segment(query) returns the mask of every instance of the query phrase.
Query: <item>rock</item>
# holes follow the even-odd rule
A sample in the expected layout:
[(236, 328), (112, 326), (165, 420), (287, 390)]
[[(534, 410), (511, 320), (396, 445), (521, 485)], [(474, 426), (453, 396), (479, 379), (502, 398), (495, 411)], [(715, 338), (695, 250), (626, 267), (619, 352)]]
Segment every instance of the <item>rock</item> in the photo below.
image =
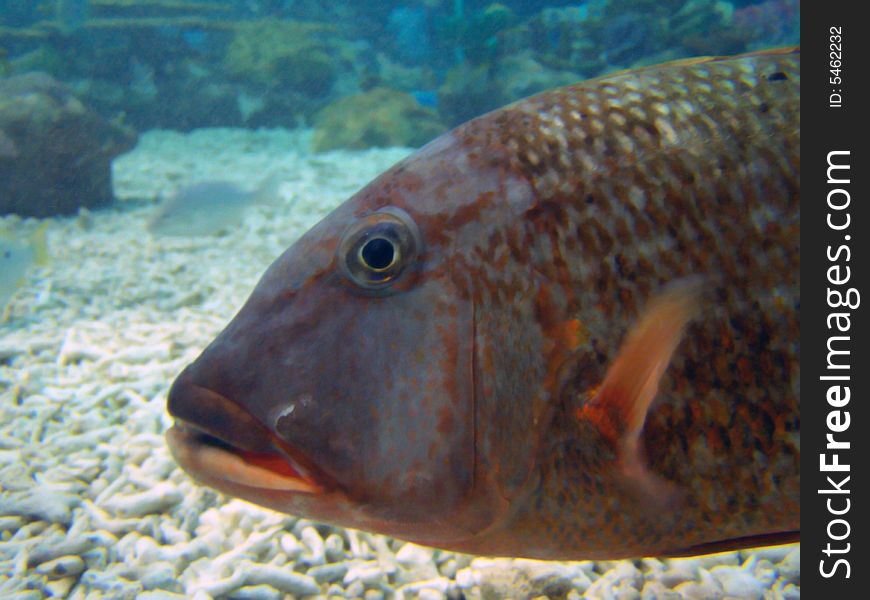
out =
[(0, 80), (0, 214), (14, 213), (24, 216), (42, 217), (73, 214), (81, 207), (93, 208), (109, 204), (113, 200), (110, 165), (112, 158), (134, 147), (137, 135), (129, 129), (106, 121), (79, 101), (68, 88), (45, 73), (33, 72)]
[(77, 556), (64, 556), (41, 564), (36, 568), (36, 572), (54, 578), (60, 578), (80, 575), (85, 569), (85, 565), (82, 559)]
[(307, 547), (308, 553), (303, 553), (300, 559), (302, 563), (313, 566), (325, 564), (325, 545), (322, 537), (314, 527), (309, 526), (302, 529), (300, 535), (302, 543)]
[(467, 596), (487, 598), (520, 597), (530, 598), (538, 595), (525, 569), (517, 568), (515, 561), (503, 559), (474, 558), (468, 568), (460, 569), (456, 575), (456, 582), (458, 586)]
[(23, 517), (17, 516), (4, 516), (0, 518), (0, 533), (7, 531), (15, 532), (15, 531), (19, 530), (26, 521)]
[(443, 598), (451, 584), (448, 579), (441, 577), (437, 577), (432, 579), (416, 581), (400, 587), (398, 591), (406, 598), (422, 598), (424, 594), (435, 595), (440, 598)]
[(518, 559), (514, 563), (516, 568), (524, 572), (531, 583), (532, 588), (536, 594), (560, 597), (565, 595), (572, 588), (572, 580), (583, 573), (576, 565), (557, 562), (546, 562)]
[(109, 553), (107, 549), (102, 547), (97, 547), (86, 551), (81, 554), (81, 557), (89, 569), (104, 570), (109, 562)]
[(329, 563), (324, 565), (312, 567), (306, 573), (315, 579), (319, 583), (332, 583), (343, 579), (349, 568), (349, 563)]
[(317, 594), (321, 589), (315, 579), (309, 576), (270, 565), (260, 565), (250, 564), (246, 566), (245, 580), (246, 584), (254, 586), (267, 585), (284, 593), (296, 596), (305, 596)]
[(388, 88), (376, 88), (364, 93), (352, 95), (338, 100), (326, 106), (316, 117), (313, 147), (315, 151), (320, 152), (341, 148), (352, 149), (364, 149), (374, 147), (419, 147), (445, 131), (435, 112), (422, 106), (409, 94)]
[(343, 579), (344, 585), (349, 585), (358, 581), (368, 587), (372, 587), (386, 583), (386, 575), (376, 560), (362, 563), (359, 563), (349, 568)]
[(344, 545), (344, 541), (342, 537), (335, 533), (333, 533), (328, 535), (324, 542), (325, 552), (327, 561), (332, 562), (336, 562), (344, 559), (345, 555)]
[(674, 559), (667, 562), (667, 568), (658, 578), (666, 587), (673, 588), (684, 582), (689, 582), (696, 579), (699, 567), (693, 560), (683, 559)]
[(106, 508), (116, 514), (138, 517), (154, 513), (163, 513), (183, 500), (183, 495), (172, 482), (162, 482), (147, 490), (127, 495), (118, 495), (106, 503)]
[(147, 569), (142, 575), (140, 580), (145, 590), (164, 589), (172, 590), (175, 589), (177, 577), (173, 565), (165, 561), (160, 561), (150, 562), (149, 560)]
[(228, 597), (231, 600), (279, 600), (284, 596), (280, 591), (268, 585), (258, 585), (254, 586), (248, 586), (242, 587), (229, 594)]
[(326, 23), (265, 19), (259, 21), (241, 22), (235, 25), (233, 38), (226, 51), (224, 66), (229, 74), (241, 80), (251, 80), (262, 85), (277, 86), (291, 90), (298, 90), (315, 97), (326, 94), (332, 86), (337, 76), (342, 55), (342, 44), (335, 25)]
[(728, 566), (717, 566), (710, 570), (711, 575), (719, 582), (726, 595), (747, 600), (761, 600), (764, 596), (764, 586), (752, 573), (738, 567)]
[(571, 581), (571, 585), (572, 589), (580, 593), (585, 593), (593, 583), (592, 580), (586, 572), (580, 571)]
[(296, 537), (289, 533), (286, 534), (282, 535), (279, 541), (280, 548), (284, 551), (289, 560), (294, 560), (302, 554), (304, 547), (299, 542)]
[(426, 564), (433, 561), (433, 551), (412, 543), (405, 543), (396, 553), (396, 561), (404, 566)]
[(699, 580), (682, 583), (675, 587), (675, 591), (688, 600), (708, 600), (712, 598), (721, 598), (723, 594), (721, 586), (713, 578), (710, 573), (704, 570), (698, 570)]
[(357, 598), (361, 596), (365, 593), (365, 588), (364, 584), (360, 581), (355, 581), (344, 589), (343, 593), (344, 597), (351, 598)]
[[(34, 566), (49, 562), (64, 556), (81, 556), (87, 551), (95, 546), (101, 545), (97, 539), (90, 536), (80, 535), (75, 535), (58, 542), (54, 540), (46, 541), (38, 544), (35, 548), (31, 550), (28, 559), (28, 566)], [(108, 536), (112, 544), (118, 541), (112, 536)]]
[(470, 119), (497, 108), (504, 104), (501, 90), (491, 76), (490, 69), (487, 65), (479, 65), (473, 66), (464, 62), (449, 69), (443, 83), (437, 90), (439, 111), (441, 117), (451, 126), (455, 126)]
[(47, 582), (44, 587), (44, 591), (49, 597), (68, 598), (70, 590), (77, 581), (77, 577), (67, 577)]
[(40, 591), (34, 590), (22, 590), (10, 593), (6, 596), (6, 600), (42, 600), (44, 596)]
[(607, 571), (586, 590), (586, 595), (590, 597), (599, 597), (627, 598), (640, 597), (639, 591), (643, 585), (643, 578), (641, 573), (630, 561), (620, 561)]
[(755, 579), (766, 589), (770, 587), (777, 579), (777, 569), (766, 559), (750, 562), (748, 561), (741, 566), (744, 570), (752, 573)]
[(409, 66), (395, 61), (388, 55), (380, 52), (375, 56), (378, 69), (378, 79), (382, 82), (388, 82), (391, 86), (405, 91), (422, 90), (433, 90), (437, 84), (437, 76), (430, 65)]
[(187, 596), (160, 590), (158, 591), (147, 591), (140, 594), (139, 593), (138, 600), (185, 600)]
[[(0, 497), (0, 513), (9, 516), (23, 516), (51, 523), (57, 523), (69, 526), (72, 520), (72, 509), (81, 502), (81, 498), (73, 494), (59, 493), (47, 494), (40, 488), (36, 488), (28, 493), (21, 495)], [(2, 202), (2, 194), (0, 194), (0, 202)]]
[(447, 578), (452, 579), (455, 577), (459, 567), (456, 560), (451, 558), (439, 566), (439, 570), (442, 575)]
[(781, 577), (787, 581), (799, 585), (800, 583), (800, 547), (792, 549), (776, 567)]
[(445, 593), (435, 589), (429, 588), (423, 588), (417, 596), (417, 600), (444, 600), (446, 597)]
[(395, 578), (397, 584), (411, 583), (416, 581), (427, 580), (438, 577), (439, 573), (435, 563), (432, 550), (410, 543), (405, 544), (396, 552), (395, 559), (401, 569)]
[(559, 71), (543, 66), (528, 53), (505, 58), (498, 66), (498, 73), (497, 80), (501, 87), (505, 101), (510, 102), (553, 88), (574, 84), (585, 79), (582, 75), (568, 71)]
[(80, 583), (87, 589), (88, 593), (94, 597), (98, 596), (115, 598), (120, 600), (135, 599), (144, 591), (141, 584), (137, 582), (132, 582), (118, 576), (114, 573), (109, 571), (85, 571), (80, 578)]
[(641, 600), (681, 600), (682, 596), (677, 592), (666, 588), (660, 581), (650, 580), (645, 583), (641, 593)]
[(782, 596), (783, 600), (800, 600), (800, 588), (792, 584), (788, 584), (782, 588)]

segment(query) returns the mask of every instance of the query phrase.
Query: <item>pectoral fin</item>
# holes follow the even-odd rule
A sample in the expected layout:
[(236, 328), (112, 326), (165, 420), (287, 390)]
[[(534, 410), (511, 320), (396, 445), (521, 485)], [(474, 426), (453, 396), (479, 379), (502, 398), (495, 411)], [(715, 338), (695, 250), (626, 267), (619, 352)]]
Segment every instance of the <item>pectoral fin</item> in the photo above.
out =
[(673, 498), (675, 491), (671, 484), (647, 470), (639, 445), (640, 436), (649, 408), (657, 394), (661, 378), (668, 366), (688, 322), (698, 310), (701, 281), (693, 279), (671, 286), (653, 299), (628, 334), (595, 396), (578, 411), (578, 417), (592, 422), (604, 437), (612, 442), (617, 451), (620, 468), (624, 476), (646, 496), (666, 502)]

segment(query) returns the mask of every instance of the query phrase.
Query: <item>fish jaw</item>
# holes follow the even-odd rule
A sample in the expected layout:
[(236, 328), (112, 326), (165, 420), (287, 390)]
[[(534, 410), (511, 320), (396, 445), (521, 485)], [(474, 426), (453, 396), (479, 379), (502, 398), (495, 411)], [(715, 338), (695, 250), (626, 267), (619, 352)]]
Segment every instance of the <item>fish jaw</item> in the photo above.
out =
[[(168, 408), (176, 423), (165, 433), (168, 448), (175, 461), (196, 481), (220, 492), (277, 511), (305, 516), (325, 522), (355, 523), (360, 527), (376, 527), (355, 510), (355, 502), (347, 496), (337, 483), (300, 453), (271, 432), (238, 404), (219, 394), (195, 383), (188, 367), (174, 383), (169, 393)], [(234, 423), (232, 427), (222, 429), (224, 423)]]
[(194, 480), (225, 494), (280, 512), (309, 515), (314, 519), (326, 522), (334, 522), (341, 519), (353, 510), (353, 504), (339, 488), (331, 487), (331, 483), (323, 484), (301, 474), (293, 463), (287, 461), (285, 456), (275, 453), (252, 453), (215, 443), (215, 439), (206, 437), (183, 422), (178, 422), (166, 432), (167, 444), (174, 459)]
[(267, 453), (242, 453), (224, 448), (219, 445), (208, 442), (193, 430), (183, 425), (175, 425), (167, 433), (167, 441), (173, 456), (178, 463), (196, 478), (211, 486), (231, 494), (240, 487), (279, 492), (320, 493), (321, 489), (314, 483), (305, 479), (294, 466), (278, 455)]
[[(169, 395), (169, 413), (176, 418), (176, 423), (166, 434), (169, 448), (176, 461), (196, 479), (226, 493), (244, 496), (267, 491), (308, 494), (321, 494), (331, 486), (323, 474), (315, 474), (315, 470), (304, 457), (275, 436), (238, 405), (218, 393), (192, 383), (184, 374), (173, 385)], [(222, 427), (225, 422), (233, 422), (236, 426), (229, 428)]]
[[(275, 510), (330, 523), (384, 533), (435, 546), (450, 547), (486, 526), (491, 511), (480, 509), (481, 504), (459, 503), (460, 509), (446, 515), (430, 515), (430, 508), (420, 512), (413, 505), (399, 517), (394, 505), (377, 498), (351, 481), (342, 481), (323, 470), (310, 458), (275, 431), (266, 426), (240, 403), (204, 386), (203, 379), (220, 386), (220, 378), (207, 368), (201, 368), (195, 362), (181, 374), (170, 389), (167, 407), (176, 424), (166, 432), (167, 443), (174, 460), (195, 480), (226, 494)], [(322, 427), (314, 427), (316, 435), (328, 438), (333, 433), (327, 423)], [(403, 457), (394, 454), (386, 463), (402, 464)], [(212, 349), (205, 352), (207, 365), (213, 360)], [(367, 465), (359, 465), (356, 470), (365, 470)], [(449, 437), (446, 431), (440, 437)]]

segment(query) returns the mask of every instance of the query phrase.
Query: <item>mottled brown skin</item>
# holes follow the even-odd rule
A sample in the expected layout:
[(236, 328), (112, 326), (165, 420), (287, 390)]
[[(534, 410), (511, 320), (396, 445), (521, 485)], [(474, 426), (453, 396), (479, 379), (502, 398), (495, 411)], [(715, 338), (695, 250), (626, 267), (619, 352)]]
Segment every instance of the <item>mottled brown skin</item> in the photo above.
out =
[[(799, 536), (799, 51), (784, 50), (727, 59), (688, 61), (626, 72), (547, 92), (471, 121), (439, 139), (375, 180), (306, 234), (272, 265), (234, 321), (177, 380), (169, 396), (169, 413), (239, 449), (294, 457), (320, 489), (317, 493), (278, 492), (229, 482), (191, 462), (182, 443), (172, 444), (180, 463), (205, 484), (279, 510), (467, 552), (553, 559), (605, 558), (690, 553), (792, 540)], [(685, 331), (647, 416), (639, 444), (642, 461), (673, 493), (654, 494), (620, 468), (620, 422), (607, 427), (585, 415), (631, 326), (661, 288), (691, 276), (703, 282), (701, 309)], [(337, 245), (347, 227), (389, 205), (404, 210), (417, 226), (424, 247), (387, 289), (365, 290), (341, 273)]]

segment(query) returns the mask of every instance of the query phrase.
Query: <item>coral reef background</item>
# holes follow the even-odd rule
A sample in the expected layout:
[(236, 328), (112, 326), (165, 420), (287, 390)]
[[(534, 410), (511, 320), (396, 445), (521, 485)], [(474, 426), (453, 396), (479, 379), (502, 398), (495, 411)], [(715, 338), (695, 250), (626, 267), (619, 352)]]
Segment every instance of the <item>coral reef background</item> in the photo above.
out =
[[(443, 127), (450, 127), (483, 112), (543, 89), (633, 66), (696, 55), (732, 54), (768, 46), (799, 43), (799, 0), (602, 0), (568, 1), (509, 0), (501, 3), (478, 0), (389, 0), (373, 2), (186, 0), (0, 0), (0, 76), (42, 69), (66, 83), (87, 103), (111, 119), (123, 115), (124, 122), (141, 130), (157, 127), (185, 130), (206, 126), (291, 127), (314, 121), (321, 110), (347, 96), (384, 88), (411, 94), (423, 106), (434, 111)], [(378, 145), (419, 143), (395, 132), (375, 137)]]

